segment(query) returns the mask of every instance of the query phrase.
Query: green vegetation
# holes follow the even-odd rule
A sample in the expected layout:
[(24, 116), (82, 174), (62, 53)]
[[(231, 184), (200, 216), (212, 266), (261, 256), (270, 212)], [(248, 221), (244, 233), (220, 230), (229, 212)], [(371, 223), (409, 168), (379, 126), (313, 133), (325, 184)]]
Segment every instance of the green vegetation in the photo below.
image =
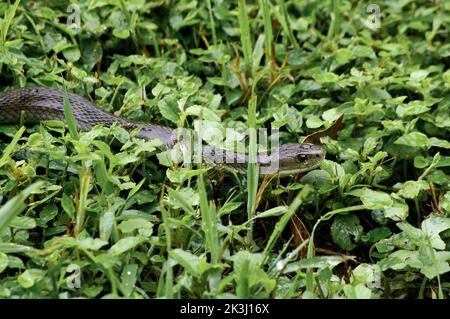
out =
[[(97, 127), (89, 132), (77, 132), (73, 122), (50, 121), (32, 126), (0, 125), (0, 296), (4, 298), (152, 298), (157, 297), (180, 298), (450, 298), (450, 138), (450, 34), (450, 1), (255, 0), (179, 0), (7, 1), (0, 2), (0, 92), (26, 86), (64, 87), (95, 102), (100, 107), (119, 116), (174, 127), (192, 127), (194, 120), (201, 119), (211, 127), (225, 133), (226, 128), (279, 127), (281, 142), (302, 142), (306, 136), (331, 127), (343, 113), (343, 126), (336, 135), (320, 138), (328, 153), (320, 168), (299, 176), (268, 179), (260, 178), (255, 164), (250, 166), (247, 175), (221, 168), (170, 166), (159, 142), (141, 140), (121, 127)], [(250, 155), (255, 157), (256, 139), (250, 135)], [(215, 136), (204, 134), (205, 143), (216, 144)], [(380, 8), (379, 26), (375, 8)]]

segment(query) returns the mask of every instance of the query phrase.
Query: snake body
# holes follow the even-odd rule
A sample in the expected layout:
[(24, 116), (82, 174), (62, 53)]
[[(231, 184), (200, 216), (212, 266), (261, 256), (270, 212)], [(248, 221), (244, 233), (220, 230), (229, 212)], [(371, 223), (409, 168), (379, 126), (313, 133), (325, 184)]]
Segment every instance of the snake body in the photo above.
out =
[[(64, 93), (61, 89), (37, 87), (28, 87), (0, 94), (0, 123), (17, 124), (23, 120), (25, 124), (32, 124), (48, 120), (58, 120), (65, 121), (64, 106)], [(116, 123), (128, 130), (140, 128), (136, 136), (148, 140), (159, 139), (167, 149), (173, 148), (178, 142), (176, 130), (164, 126), (139, 122), (125, 119), (104, 111), (86, 99), (74, 93), (68, 93), (68, 99), (79, 130), (88, 131), (98, 124), (108, 127)], [(282, 144), (275, 152), (258, 152), (256, 161), (261, 168), (261, 174), (271, 174), (288, 175), (310, 170), (319, 166), (325, 155), (325, 151), (321, 147), (306, 143)], [(242, 172), (246, 170), (249, 159), (248, 155), (242, 152), (231, 152), (208, 145), (201, 145), (201, 158), (202, 162), (213, 165), (220, 163), (230, 166)], [(198, 146), (194, 142), (194, 158), (198, 158), (199, 151)], [(224, 164), (222, 155), (228, 156)], [(187, 141), (183, 141), (183, 145), (187, 145)], [(277, 160), (277, 166), (272, 164)]]

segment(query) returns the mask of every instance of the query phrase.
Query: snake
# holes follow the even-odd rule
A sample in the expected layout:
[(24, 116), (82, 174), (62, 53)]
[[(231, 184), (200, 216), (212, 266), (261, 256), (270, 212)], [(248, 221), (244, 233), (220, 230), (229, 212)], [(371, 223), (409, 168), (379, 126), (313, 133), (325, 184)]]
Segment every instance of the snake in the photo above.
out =
[[(113, 125), (118, 125), (129, 131), (139, 129), (135, 137), (147, 140), (159, 140), (165, 150), (174, 149), (176, 145), (193, 145), (193, 156), (203, 163), (210, 165), (222, 164), (235, 169), (239, 172), (245, 172), (252, 157), (259, 168), (262, 175), (278, 175), (282, 176), (298, 174), (317, 168), (325, 158), (325, 151), (323, 147), (308, 143), (290, 143), (282, 144), (273, 149), (257, 152), (255, 158), (244, 152), (226, 150), (209, 144), (195, 143), (186, 139), (179, 141), (179, 135), (177, 129), (155, 124), (132, 120), (117, 116), (103, 110), (93, 103), (81, 96), (74, 93), (67, 93), (67, 99), (78, 130), (83, 131), (88, 131), (98, 125), (109, 127)], [(57, 88), (43, 87), (27, 87), (0, 93), (0, 124), (34, 124), (51, 120), (59, 120), (67, 123), (64, 108), (64, 101), (65, 91)]]

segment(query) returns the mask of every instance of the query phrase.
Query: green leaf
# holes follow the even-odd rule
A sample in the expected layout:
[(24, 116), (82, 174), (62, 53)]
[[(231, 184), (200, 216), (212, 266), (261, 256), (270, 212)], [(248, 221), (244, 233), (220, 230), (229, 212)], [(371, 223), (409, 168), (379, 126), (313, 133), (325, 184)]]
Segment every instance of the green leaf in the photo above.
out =
[(343, 288), (345, 294), (348, 299), (370, 299), (372, 296), (372, 291), (363, 284), (359, 284), (355, 286), (347, 285), (346, 284)]
[(365, 234), (361, 236), (361, 240), (368, 243), (375, 243), (380, 241), (381, 240), (386, 238), (392, 234), (391, 230), (384, 226), (383, 227), (375, 228), (371, 230)]
[(176, 101), (171, 98), (165, 98), (159, 102), (158, 105), (160, 111), (162, 115), (163, 116), (167, 119), (176, 124), (178, 124), (178, 122), (180, 118), (180, 110)]
[(75, 218), (75, 207), (72, 200), (69, 196), (64, 193), (63, 194), (61, 201), (61, 205), (63, 209), (72, 220), (76, 219)]
[(32, 229), (36, 227), (36, 222), (33, 218), (25, 216), (17, 216), (11, 221), (10, 226), (10, 227), (18, 229)]
[(405, 220), (408, 215), (409, 210), (409, 206), (405, 203), (405, 201), (401, 199), (395, 198), (392, 206), (384, 206), (384, 217), (387, 218), (397, 221), (400, 221)]
[(39, 213), (39, 217), (37, 220), (38, 225), (41, 227), (45, 226), (48, 222), (54, 219), (58, 214), (58, 210), (57, 206), (53, 203), (50, 203), (42, 208), (41, 212)]
[(20, 139), (22, 135), (25, 131), (25, 127), (22, 126), (15, 134), (12, 140), (8, 145), (3, 151), (2, 157), (0, 159), (0, 168), (7, 163), (7, 161), (9, 157), (12, 153), (17, 144)]
[(185, 188), (187, 189), (176, 191), (172, 189), (169, 189), (169, 196), (171, 200), (171, 204), (175, 207), (179, 207), (188, 212), (191, 214), (194, 214), (194, 210), (192, 206), (197, 205), (198, 205), (199, 201), (199, 195), (190, 188)]
[(200, 263), (203, 259), (199, 257), (181, 249), (174, 249), (169, 252), (170, 257), (177, 261), (189, 274), (195, 277), (199, 277), (200, 273), (197, 268)]
[(418, 269), (429, 279), (432, 279), (440, 275), (450, 272), (450, 266), (448, 262), (450, 259), (450, 252), (444, 251), (435, 251), (427, 247), (422, 247), (417, 251), (411, 252), (405, 260), (408, 266)]
[(417, 197), (423, 190), (428, 190), (429, 186), (427, 182), (423, 180), (418, 180), (420, 181), (406, 181), (405, 183), (401, 184), (396, 184), (395, 186), (396, 188), (400, 187), (400, 188), (397, 194), (405, 198), (413, 199)]
[(2, 206), (0, 208), (0, 237), (5, 230), (12, 222), (14, 218), (24, 210), (26, 209), (25, 201), (29, 196), (40, 188), (43, 183), (41, 182), (36, 182), (28, 187), (17, 195), (11, 199)]
[(8, 264), (8, 257), (5, 253), (1, 252), (0, 253), (0, 273), (1, 273), (7, 268)]
[(359, 265), (352, 271), (352, 285), (359, 284), (370, 284), (376, 281), (378, 280), (376, 279), (381, 279), (380, 267), (377, 265), (364, 263)]
[(446, 192), (443, 198), (441, 205), (442, 208), (445, 212), (450, 213), (450, 191)]
[(282, 215), (286, 213), (288, 209), (288, 206), (279, 206), (272, 208), (263, 212), (259, 213), (254, 217), (256, 218), (264, 218), (278, 216)]
[(208, 170), (206, 169), (195, 169), (197, 170), (189, 169), (179, 169), (175, 170), (167, 169), (166, 174), (169, 179), (172, 183), (176, 183), (181, 184), (186, 180), (204, 173)]
[(330, 175), (326, 171), (322, 170), (315, 170), (308, 172), (306, 175), (301, 178), (300, 182), (303, 184), (307, 184), (312, 185), (314, 189), (318, 190), (319, 193), (323, 194), (329, 192), (335, 188), (336, 188)]
[(353, 59), (353, 54), (351, 50), (347, 48), (341, 48), (336, 51), (336, 56), (335, 54), (336, 61), (340, 64), (345, 64), (351, 60)]
[[(8, 256), (8, 267), (11, 268), (20, 269), (24, 269), (26, 268), (24, 263), (19, 257), (13, 256)], [(1, 270), (0, 272), (1, 274)]]
[(431, 244), (435, 249), (440, 249), (442, 250), (446, 248), (445, 242), (440, 238), (439, 234), (444, 231), (450, 228), (450, 218), (441, 217), (435, 216), (431, 216), (431, 217), (423, 221), (421, 227), (422, 231), (429, 237)]
[(414, 81), (421, 81), (427, 77), (429, 73), (428, 71), (424, 70), (419, 70), (412, 72), (410, 75), (410, 79)]
[(439, 147), (443, 148), (450, 149), (450, 142), (446, 140), (439, 139), (434, 137), (432, 137), (428, 139), (428, 147)]
[(219, 210), (217, 214), (218, 217), (220, 217), (227, 214), (230, 214), (236, 211), (237, 213), (238, 208), (244, 203), (242, 202), (226, 202)]
[(20, 285), (24, 288), (30, 288), (37, 282), (43, 279), (46, 273), (44, 270), (31, 268), (26, 270), (20, 275), (17, 278), (18, 281)]
[(134, 289), (137, 280), (138, 264), (127, 264), (123, 269), (121, 275), (121, 284), (122, 290), (124, 294), (126, 297), (130, 297)]
[(321, 73), (313, 76), (314, 80), (321, 84), (330, 83), (335, 83), (339, 81), (339, 77), (337, 74), (330, 72), (324, 72), (326, 73)]
[(428, 138), (425, 134), (418, 132), (411, 132), (411, 133), (401, 136), (393, 143), (403, 145), (420, 148), (426, 148), (428, 145)]
[(390, 206), (393, 204), (393, 200), (391, 196), (389, 194), (379, 191), (374, 191), (370, 189), (366, 188), (364, 188), (361, 194), (360, 199), (366, 208), (370, 210), (381, 209), (385, 208), (385, 206)]
[(426, 237), (425, 233), (420, 229), (414, 227), (409, 224), (409, 223), (405, 222), (396, 223), (398, 227), (405, 232), (411, 242), (417, 246), (423, 245), (425, 241)]
[(403, 96), (402, 99), (398, 101), (399, 104), (396, 109), (396, 113), (397, 113), (399, 117), (405, 117), (417, 115), (425, 113), (429, 111), (430, 107), (433, 103), (418, 100), (412, 101), (411, 101), (407, 104), (402, 104), (400, 103), (404, 100)]
[[(435, 260), (431, 265), (421, 266), (420, 268), (420, 272), (422, 273), (430, 279), (432, 279), (438, 276), (438, 275), (442, 275), (450, 272), (450, 267), (449, 263), (450, 257), (450, 252), (445, 251), (437, 251), (439, 252), (435, 252)], [(431, 256), (427, 255), (425, 255), (427, 256), (421, 260), (427, 260), (429, 261)]]
[(313, 117), (308, 118), (306, 122), (306, 126), (309, 128), (318, 128), (322, 126), (325, 122), (318, 117), (317, 116), (313, 116)]
[(79, 137), (77, 129), (77, 123), (73, 114), (67, 90), (67, 89), (64, 85), (64, 95), (63, 102), (64, 114), (65, 118), (71, 137), (75, 140), (79, 140)]
[(110, 237), (115, 221), (115, 214), (114, 210), (109, 210), (102, 214), (100, 218), (99, 225), (100, 238), (103, 240), (108, 241)]
[(125, 252), (134, 248), (145, 241), (145, 238), (141, 237), (126, 237), (121, 239), (111, 247), (110, 251), (113, 256), (118, 256)]
[(96, 238), (84, 238), (82, 239), (78, 239), (77, 242), (79, 248), (88, 250), (97, 251), (104, 246), (108, 244), (108, 242), (107, 241)]
[(363, 228), (360, 224), (359, 219), (356, 215), (352, 214), (347, 215), (340, 215), (336, 216), (331, 227), (331, 233), (333, 240), (337, 245), (343, 249), (348, 250), (353, 250), (356, 246), (353, 242), (358, 242), (363, 232)]
[[(153, 225), (152, 223), (142, 218), (135, 218), (121, 222), (118, 226), (118, 228), (121, 232), (126, 233), (132, 233), (136, 230), (140, 230), (139, 231), (141, 235), (147, 234), (145, 235), (150, 236), (152, 231)], [(144, 233), (141, 232), (144, 231)]]
[(69, 61), (73, 62), (79, 60), (81, 56), (80, 50), (75, 46), (70, 46), (62, 51), (63, 54), (65, 58)]
[(377, 88), (371, 88), (367, 90), (367, 95), (369, 99), (370, 100), (376, 102), (377, 102), (384, 100), (388, 100), (392, 98), (390, 94), (386, 90)]

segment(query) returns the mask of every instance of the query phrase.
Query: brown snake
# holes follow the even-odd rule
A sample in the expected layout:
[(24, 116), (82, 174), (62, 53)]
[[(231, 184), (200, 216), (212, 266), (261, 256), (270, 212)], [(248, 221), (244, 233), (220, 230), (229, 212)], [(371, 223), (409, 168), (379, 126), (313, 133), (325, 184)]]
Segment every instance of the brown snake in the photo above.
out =
[[(26, 125), (48, 120), (58, 120), (65, 121), (64, 106), (63, 101), (64, 93), (61, 89), (30, 87), (0, 94), (0, 123), (18, 124), (23, 119)], [(102, 125), (108, 127), (115, 123), (129, 130), (140, 127), (137, 137), (149, 140), (158, 138), (168, 150), (172, 148), (177, 144), (177, 130), (159, 125), (127, 120), (104, 111), (79, 95), (69, 93), (68, 95), (72, 111), (79, 130), (87, 131), (97, 125)], [(289, 175), (310, 170), (319, 166), (325, 155), (324, 148), (306, 143), (290, 143), (281, 145), (275, 150), (271, 150), (270, 154), (265, 152), (258, 152), (256, 161), (261, 169), (261, 174), (272, 174)], [(250, 158), (246, 153), (228, 151), (209, 145), (201, 145), (201, 158), (202, 162), (213, 165), (221, 163), (234, 168), (242, 172), (246, 170)], [(233, 161), (223, 160), (225, 155), (230, 155)], [(198, 154), (196, 143), (194, 143), (194, 155)], [(271, 165), (276, 162), (275, 166)]]

